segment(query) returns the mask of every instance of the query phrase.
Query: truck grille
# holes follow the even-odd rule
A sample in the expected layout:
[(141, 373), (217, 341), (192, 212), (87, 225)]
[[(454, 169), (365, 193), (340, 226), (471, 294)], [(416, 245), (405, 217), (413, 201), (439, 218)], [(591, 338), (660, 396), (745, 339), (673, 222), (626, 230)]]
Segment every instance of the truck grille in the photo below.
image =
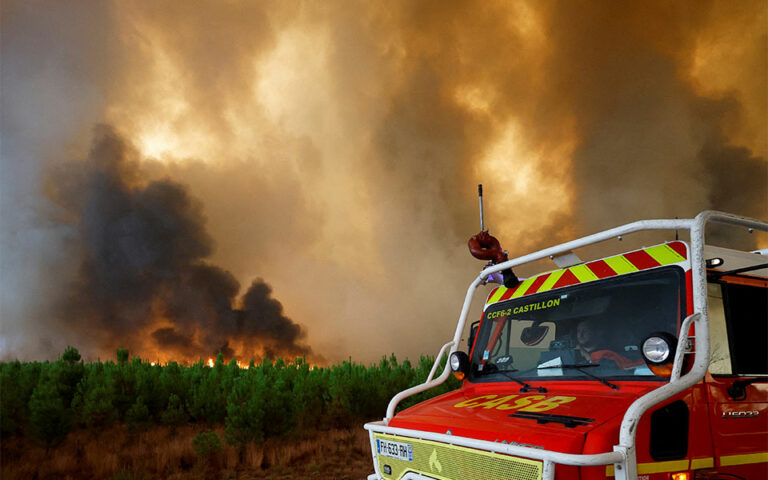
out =
[(432, 441), (376, 433), (373, 438), (404, 443), (411, 445), (413, 454), (411, 461), (392, 458), (379, 454), (377, 456), (379, 471), (384, 479), (398, 480), (410, 471), (441, 480), (463, 480), (472, 479), (495, 480), (540, 480), (542, 476), (542, 461), (533, 460), (451, 445)]

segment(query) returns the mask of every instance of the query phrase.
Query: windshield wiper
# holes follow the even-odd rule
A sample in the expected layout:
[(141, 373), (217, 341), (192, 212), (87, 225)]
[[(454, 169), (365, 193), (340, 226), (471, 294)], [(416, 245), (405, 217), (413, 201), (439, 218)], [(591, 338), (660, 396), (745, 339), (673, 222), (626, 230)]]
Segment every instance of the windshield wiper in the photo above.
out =
[(505, 370), (498, 370), (493, 372), (477, 372), (481, 375), (494, 374), (500, 374), (522, 385), (522, 388), (520, 389), (520, 393), (526, 393), (532, 391), (536, 391), (540, 393), (547, 393), (547, 389), (541, 386), (535, 387), (511, 375)]
[(572, 364), (550, 365), (541, 367), (537, 367), (541, 369), (562, 368), (573, 368), (587, 376), (597, 380), (607, 386), (615, 390), (619, 389), (618, 385), (612, 383), (604, 379), (589, 372), (582, 370), (583, 368), (594, 367), (598, 367), (601, 365), (594, 363), (585, 363), (583, 364)]

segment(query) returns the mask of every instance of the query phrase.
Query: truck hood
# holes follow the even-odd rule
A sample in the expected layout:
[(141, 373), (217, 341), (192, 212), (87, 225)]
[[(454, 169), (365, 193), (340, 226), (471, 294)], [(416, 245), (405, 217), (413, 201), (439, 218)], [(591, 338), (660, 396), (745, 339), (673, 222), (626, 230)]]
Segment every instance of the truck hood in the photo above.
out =
[[(548, 382), (546, 394), (532, 391), (522, 393), (519, 384), (495, 384), (469, 385), (409, 408), (399, 413), (388, 424), (393, 427), (421, 430), (491, 441), (502, 442), (569, 453), (582, 453), (587, 435), (598, 429), (605, 438), (598, 443), (608, 447), (618, 442), (618, 429), (624, 413), (631, 403), (640, 396), (661, 385), (655, 382), (615, 382), (621, 387), (616, 391), (598, 382)], [(596, 446), (592, 440), (589, 446)]]

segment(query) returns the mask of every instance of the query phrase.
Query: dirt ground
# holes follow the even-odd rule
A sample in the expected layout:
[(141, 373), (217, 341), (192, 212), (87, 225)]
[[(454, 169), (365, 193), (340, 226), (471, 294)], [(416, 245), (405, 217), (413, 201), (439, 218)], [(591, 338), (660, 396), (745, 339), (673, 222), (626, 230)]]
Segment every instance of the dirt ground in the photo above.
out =
[(163, 426), (140, 432), (130, 432), (123, 426), (115, 426), (101, 432), (83, 431), (72, 432), (62, 444), (47, 450), (24, 439), (14, 438), (0, 438), (0, 475), (4, 480), (81, 479), (134, 480), (178, 479), (245, 480), (259, 479), (282, 480), (318, 479), (357, 480), (366, 478), (373, 470), (367, 432), (362, 428), (317, 432), (279, 441), (270, 440), (261, 445), (250, 445), (240, 450), (226, 443), (223, 428), (212, 428), (221, 438), (221, 448), (211, 453), (203, 454), (195, 450), (192, 440), (199, 434), (210, 429), (203, 426), (188, 426), (173, 432)]

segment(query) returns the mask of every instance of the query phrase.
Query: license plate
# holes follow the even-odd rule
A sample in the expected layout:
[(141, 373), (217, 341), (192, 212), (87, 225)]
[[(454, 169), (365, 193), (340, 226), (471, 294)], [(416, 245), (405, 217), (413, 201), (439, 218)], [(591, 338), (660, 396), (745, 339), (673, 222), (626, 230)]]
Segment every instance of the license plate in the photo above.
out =
[(413, 448), (411, 444), (404, 443), (385, 440), (377, 439), (377, 450), (378, 454), (384, 456), (395, 459), (407, 461), (413, 461)]

